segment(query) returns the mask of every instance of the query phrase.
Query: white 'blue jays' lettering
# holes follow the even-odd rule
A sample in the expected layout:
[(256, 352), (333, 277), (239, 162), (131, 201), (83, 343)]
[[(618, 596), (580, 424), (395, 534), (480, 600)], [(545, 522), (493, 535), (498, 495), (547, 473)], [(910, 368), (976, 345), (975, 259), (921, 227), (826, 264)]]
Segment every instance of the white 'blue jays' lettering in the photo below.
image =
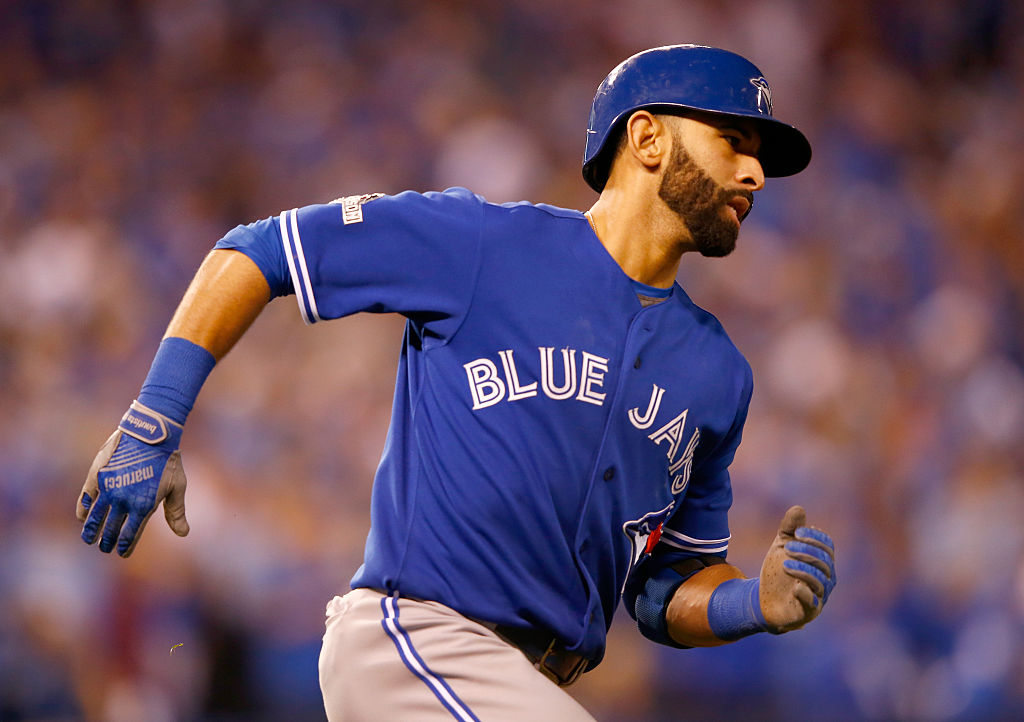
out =
[(541, 380), (524, 384), (515, 363), (514, 353), (511, 349), (498, 351), (504, 372), (500, 375), (496, 364), (488, 358), (480, 358), (464, 364), (474, 411), (492, 406), (504, 400), (511, 402), (538, 395), (538, 383), (546, 396), (555, 400), (574, 398), (579, 401), (602, 406), (607, 395), (603, 390), (604, 378), (609, 369), (609, 359), (581, 350), (578, 371), (576, 360), (576, 349), (562, 348), (562, 369), (558, 374), (560, 381), (555, 380), (554, 347), (538, 347), (541, 370)]
[(639, 407), (635, 407), (629, 410), (628, 417), (632, 424), (638, 429), (643, 430), (649, 428), (653, 423), (657, 415), (665, 389), (661, 388), (654, 383), (651, 398), (646, 411), (643, 416), (639, 416)]
[(673, 495), (681, 493), (687, 485), (692, 469), (693, 456), (700, 440), (700, 429), (696, 427), (682, 454), (677, 455), (684, 435), (684, 431), (689, 409), (687, 409), (647, 437), (657, 444), (668, 441), (668, 449), (666, 455), (670, 463), (669, 472), (674, 474), (671, 489)]

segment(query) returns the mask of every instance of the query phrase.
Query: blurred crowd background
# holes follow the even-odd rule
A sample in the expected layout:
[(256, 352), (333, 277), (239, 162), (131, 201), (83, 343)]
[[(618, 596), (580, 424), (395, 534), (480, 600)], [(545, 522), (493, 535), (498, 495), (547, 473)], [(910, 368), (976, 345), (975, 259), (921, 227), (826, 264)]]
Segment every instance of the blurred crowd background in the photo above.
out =
[(721, 46), (751, 57), (772, 83), (776, 113), (811, 137), (815, 158), (802, 176), (769, 181), (728, 260), (685, 258), (680, 280), (695, 301), (719, 317), (755, 369), (755, 397), (734, 472), (731, 561), (755, 575), (783, 511), (797, 501), (837, 539), (839, 584), (822, 618), (801, 632), (708, 650), (675, 651), (645, 642), (624, 612), (615, 622), (605, 663), (572, 690), (599, 720), (991, 720), (1024, 718), (1024, 251), (1020, 196), (1024, 183), (1024, 3), (1013, 0), (760, 0), (571, 0), (465, 0), (346, 2), (243, 0), (2, 0), (0, 18), (0, 720), (315, 720), (323, 717), (316, 670), (325, 602), (343, 590), (361, 559), (372, 477), (388, 421), (402, 319), (362, 316), (305, 328), (292, 298), (276, 300), (210, 378), (183, 437), (191, 536), (174, 538), (157, 513), (130, 560), (105, 555), (81, 543), (73, 506), (92, 457), (137, 392), (172, 311), (204, 254), (230, 228), (285, 209), (353, 194), (466, 186), (496, 202), (529, 200), (585, 209), (596, 199), (579, 175), (589, 106), (599, 80), (621, 59), (646, 47), (686, 41)]

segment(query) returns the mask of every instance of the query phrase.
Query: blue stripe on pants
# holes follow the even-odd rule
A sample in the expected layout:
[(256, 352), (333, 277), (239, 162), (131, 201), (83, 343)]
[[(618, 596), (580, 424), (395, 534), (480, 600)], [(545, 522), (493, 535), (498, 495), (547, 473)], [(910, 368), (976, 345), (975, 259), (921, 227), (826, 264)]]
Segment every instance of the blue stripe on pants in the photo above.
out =
[(446, 681), (431, 670), (417, 653), (407, 632), (399, 623), (399, 612), (396, 597), (385, 597), (380, 601), (383, 614), (382, 626), (395, 645), (405, 666), (430, 689), (445, 708), (452, 714), (454, 718), (463, 722), (481, 722), (459, 698)]

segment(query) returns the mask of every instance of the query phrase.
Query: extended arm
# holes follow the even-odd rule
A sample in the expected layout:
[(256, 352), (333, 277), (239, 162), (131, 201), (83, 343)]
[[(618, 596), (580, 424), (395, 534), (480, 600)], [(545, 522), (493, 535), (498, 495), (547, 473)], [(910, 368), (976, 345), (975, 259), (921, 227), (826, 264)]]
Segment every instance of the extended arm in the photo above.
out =
[(178, 307), (165, 334), (165, 338), (174, 337), (185, 339), (207, 350), (218, 361), (234, 346), (270, 300), (270, 291), (268, 283), (255, 263), (242, 253), (231, 250), (214, 250), (206, 258), (196, 274)]
[(201, 387), (214, 365), (232, 348), (271, 299), (270, 287), (259, 267), (243, 253), (229, 250), (214, 250), (205, 259), (174, 314), (138, 397), (94, 459), (75, 507), (78, 519), (84, 522), (82, 539), (91, 545), (99, 538), (101, 551), (110, 552), (116, 544), (119, 555), (130, 556), (152, 512), (163, 501), (166, 520), (175, 533), (184, 537), (189, 531), (184, 508), (185, 478), (178, 449), (184, 423)]

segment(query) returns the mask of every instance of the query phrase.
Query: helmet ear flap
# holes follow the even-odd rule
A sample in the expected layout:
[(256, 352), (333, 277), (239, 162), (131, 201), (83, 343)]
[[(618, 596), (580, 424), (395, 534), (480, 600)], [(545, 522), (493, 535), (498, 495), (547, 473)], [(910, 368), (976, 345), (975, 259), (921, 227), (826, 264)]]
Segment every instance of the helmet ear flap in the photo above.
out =
[(601, 192), (605, 186), (621, 133), (622, 123), (635, 111), (643, 108), (671, 113), (686, 109), (756, 120), (760, 127), (762, 142), (761, 162), (766, 176), (775, 177), (795, 174), (804, 169), (810, 161), (811, 147), (805, 136), (794, 127), (773, 118), (771, 89), (760, 70), (744, 58), (729, 51), (698, 45), (672, 45), (645, 50), (626, 59), (610, 72), (597, 89), (590, 113), (582, 171), (585, 180), (596, 192)]
[[(602, 147), (593, 160), (589, 167), (584, 166), (584, 176), (590, 186), (599, 192), (603, 190), (610, 175), (612, 164), (623, 146), (625, 138), (625, 129), (627, 118), (623, 118), (610, 129)], [(591, 177), (587, 177), (589, 172)], [(599, 184), (599, 188), (594, 185)]]

